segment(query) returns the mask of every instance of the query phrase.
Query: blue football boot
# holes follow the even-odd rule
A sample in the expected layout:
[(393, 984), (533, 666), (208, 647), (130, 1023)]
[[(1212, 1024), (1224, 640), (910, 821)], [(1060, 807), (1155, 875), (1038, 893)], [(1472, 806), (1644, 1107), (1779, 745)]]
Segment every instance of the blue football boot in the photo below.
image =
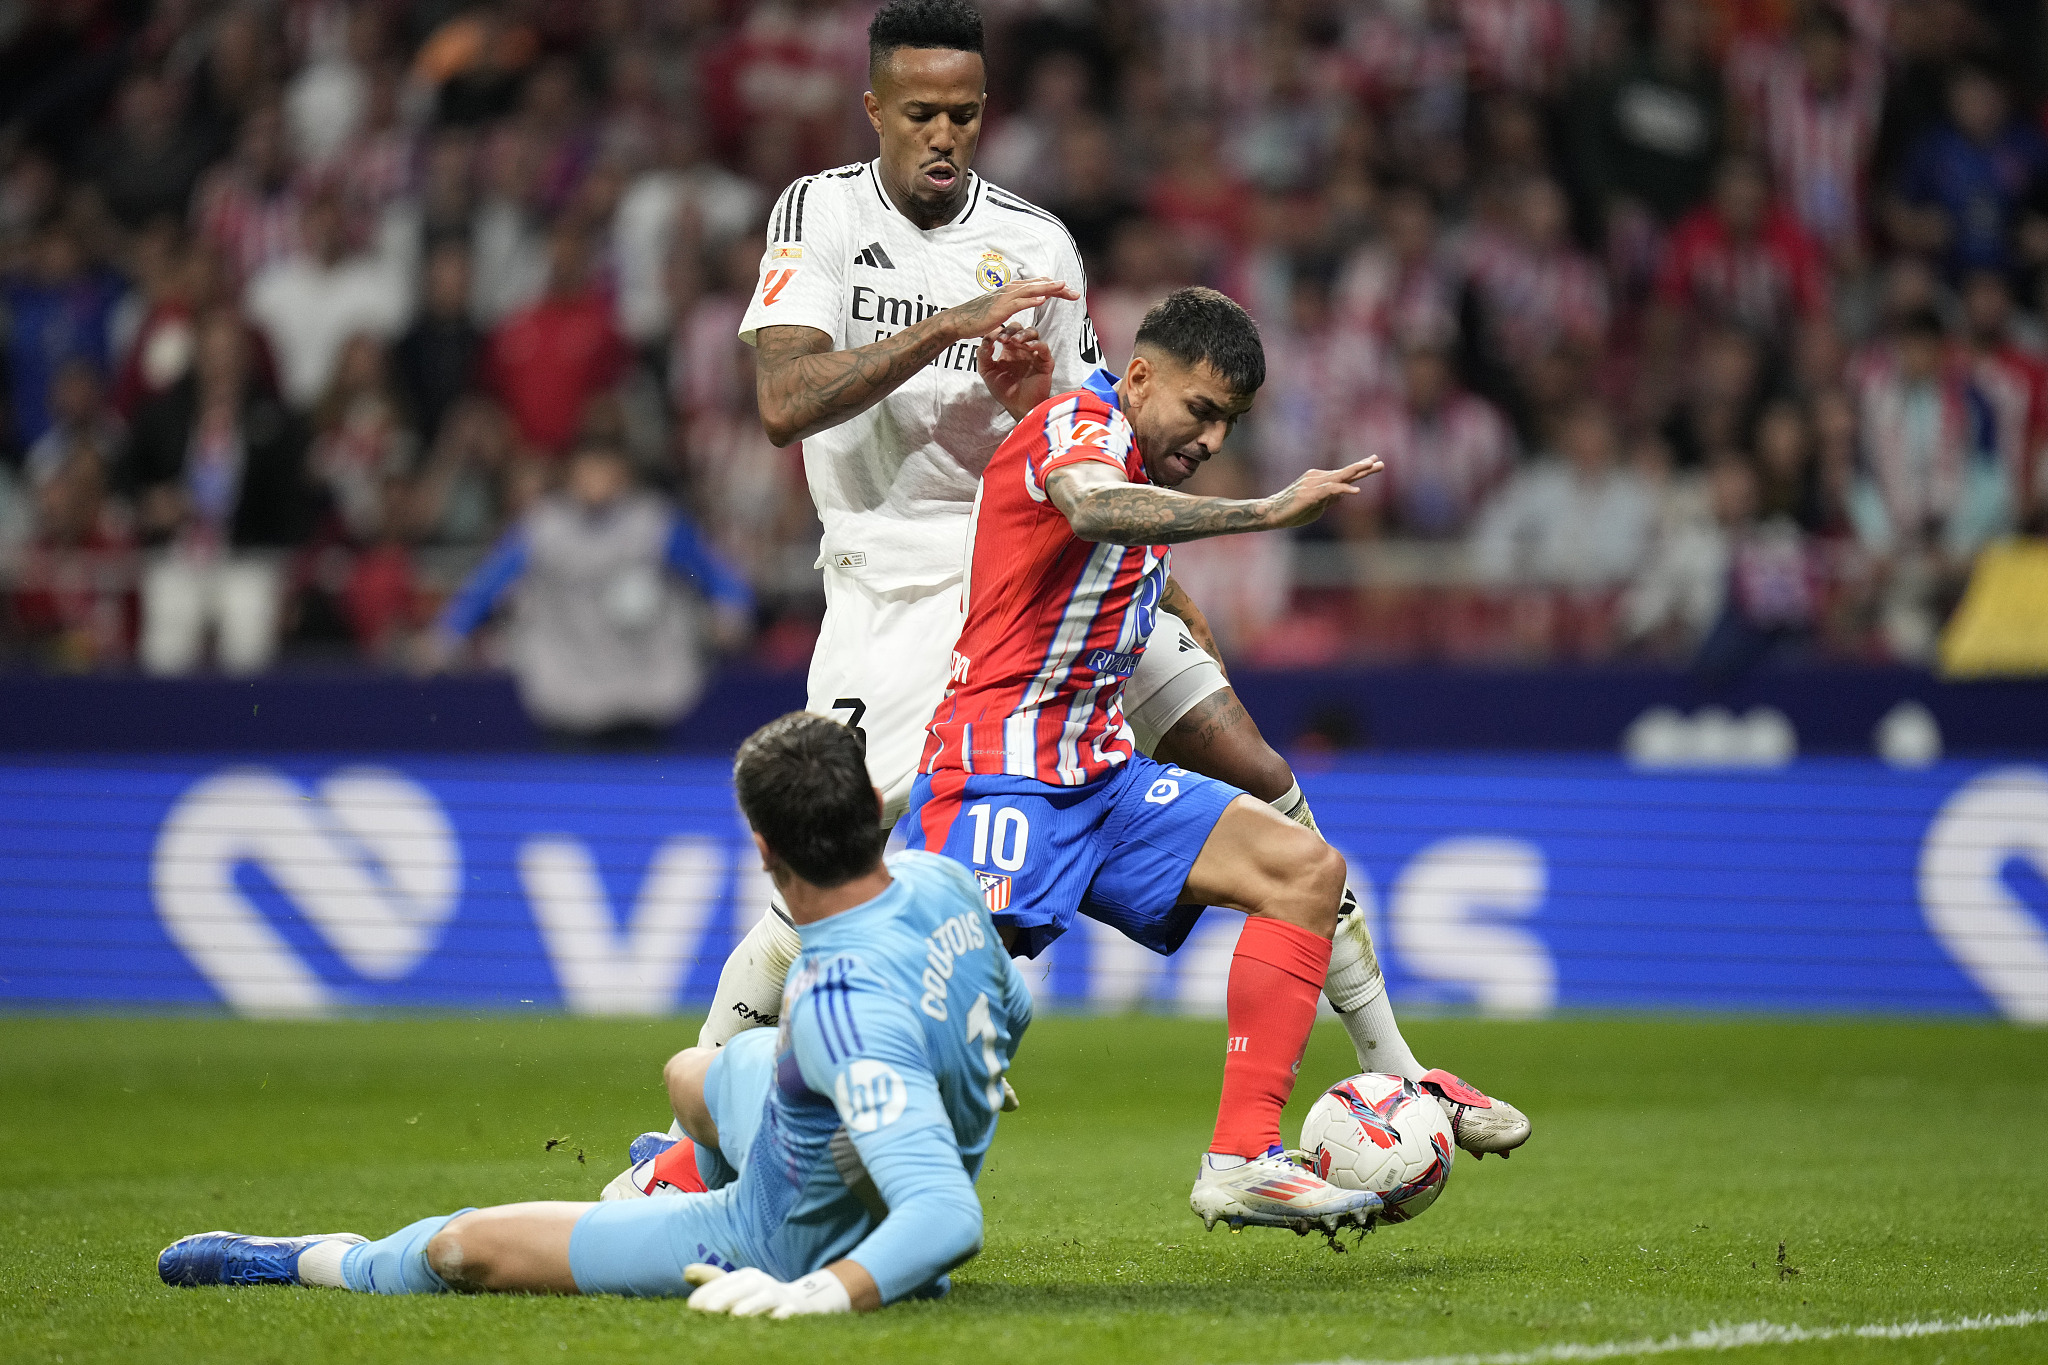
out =
[(165, 1284), (179, 1288), (209, 1285), (298, 1285), (298, 1258), (307, 1248), (322, 1241), (337, 1240), (353, 1245), (368, 1240), (358, 1234), (320, 1234), (290, 1238), (261, 1237), (221, 1231), (185, 1236), (169, 1246), (159, 1255), (158, 1273)]
[(636, 1165), (643, 1161), (651, 1160), (674, 1146), (677, 1140), (665, 1132), (654, 1132), (650, 1131), (637, 1136), (629, 1145), (629, 1165)]

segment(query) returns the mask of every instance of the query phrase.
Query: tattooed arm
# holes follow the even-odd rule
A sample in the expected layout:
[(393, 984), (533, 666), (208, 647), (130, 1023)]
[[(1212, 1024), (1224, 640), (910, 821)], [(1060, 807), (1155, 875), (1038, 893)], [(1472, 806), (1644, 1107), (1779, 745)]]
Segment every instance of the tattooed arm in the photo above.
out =
[(1375, 456), (1336, 471), (1310, 470), (1286, 489), (1262, 499), (1234, 499), (1188, 495), (1154, 485), (1130, 483), (1119, 469), (1100, 462), (1073, 464), (1054, 470), (1046, 479), (1046, 492), (1082, 540), (1129, 545), (1171, 544), (1228, 534), (1292, 527), (1315, 521), (1335, 498), (1357, 492), (1356, 483), (1383, 467)]
[(1159, 609), (1175, 615), (1186, 625), (1190, 634), (1228, 678), (1221, 654), (1205, 615), (1176, 580), (1169, 576), (1159, 602)]
[(1051, 298), (1078, 298), (1070, 287), (1054, 280), (1019, 280), (979, 299), (942, 311), (877, 342), (835, 352), (826, 333), (810, 326), (764, 326), (757, 332), (757, 400), (764, 431), (775, 445), (784, 446), (853, 417), (883, 398), (949, 346), (966, 339), (992, 336), (1015, 315)]

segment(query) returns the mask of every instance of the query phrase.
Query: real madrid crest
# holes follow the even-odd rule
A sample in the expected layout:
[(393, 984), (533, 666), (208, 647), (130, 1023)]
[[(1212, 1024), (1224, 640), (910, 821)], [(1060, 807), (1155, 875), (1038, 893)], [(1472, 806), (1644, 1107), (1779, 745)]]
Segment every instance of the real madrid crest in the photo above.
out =
[(984, 292), (995, 292), (1011, 282), (1012, 272), (1007, 262), (999, 251), (990, 250), (981, 254), (975, 268), (975, 280)]

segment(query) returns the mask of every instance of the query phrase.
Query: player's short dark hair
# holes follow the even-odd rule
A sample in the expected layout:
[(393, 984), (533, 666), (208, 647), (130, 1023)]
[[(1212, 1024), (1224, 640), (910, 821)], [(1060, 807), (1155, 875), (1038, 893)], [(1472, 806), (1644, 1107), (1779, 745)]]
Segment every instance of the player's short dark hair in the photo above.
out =
[(1163, 352), (1190, 366), (1207, 362), (1238, 396), (1252, 395), (1263, 385), (1266, 359), (1256, 323), (1244, 308), (1217, 290), (1190, 285), (1173, 291), (1145, 315), (1136, 333), (1136, 346)]
[(890, 0), (874, 17), (869, 26), (870, 77), (897, 48), (947, 49), (984, 55), (983, 21), (979, 10), (967, 0)]
[(743, 815), (776, 856), (807, 883), (823, 888), (837, 887), (872, 870), (882, 855), (886, 835), (880, 824), (881, 811), (866, 767), (863, 741), (851, 729), (817, 713), (791, 712), (758, 729), (739, 746), (734, 765), (734, 785)]

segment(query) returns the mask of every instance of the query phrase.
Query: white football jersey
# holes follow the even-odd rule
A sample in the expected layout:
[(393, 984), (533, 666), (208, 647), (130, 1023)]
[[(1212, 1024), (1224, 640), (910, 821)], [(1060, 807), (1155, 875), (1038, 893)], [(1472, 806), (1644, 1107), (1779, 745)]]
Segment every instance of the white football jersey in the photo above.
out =
[[(1086, 308), (1083, 269), (1071, 236), (1054, 216), (970, 173), (965, 207), (951, 223), (925, 231), (915, 226), (887, 199), (875, 161), (803, 177), (785, 190), (771, 213), (759, 281), (741, 324), (740, 338), (752, 345), (760, 328), (795, 324), (825, 332), (836, 351), (867, 345), (1021, 277), (1048, 277), (1071, 285), (1084, 301), (1053, 300), (1013, 319), (1020, 325), (1035, 326), (1054, 354), (1053, 392), (1077, 388), (1101, 360)], [(820, 558), (879, 592), (947, 583), (962, 576), (970, 516), (981, 472), (1015, 421), (987, 390), (978, 373), (976, 339), (955, 343), (869, 410), (803, 440), (808, 485), (824, 529)]]

